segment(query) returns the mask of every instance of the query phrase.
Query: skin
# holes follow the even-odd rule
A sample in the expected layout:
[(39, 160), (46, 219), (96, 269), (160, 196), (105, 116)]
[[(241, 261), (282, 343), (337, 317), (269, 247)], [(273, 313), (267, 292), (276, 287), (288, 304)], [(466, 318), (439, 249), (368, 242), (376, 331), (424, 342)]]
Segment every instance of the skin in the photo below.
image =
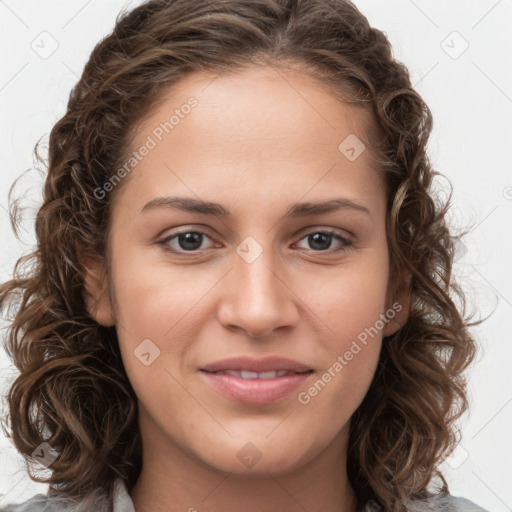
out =
[[(375, 372), (383, 337), (394, 333), (406, 320), (408, 293), (390, 281), (385, 222), (386, 206), (383, 177), (376, 171), (369, 148), (351, 162), (337, 148), (351, 132), (364, 141), (365, 113), (340, 102), (321, 84), (288, 68), (256, 67), (233, 74), (216, 76), (199, 72), (180, 81), (138, 128), (133, 149), (140, 147), (153, 130), (193, 95), (199, 104), (157, 144), (116, 190), (109, 238), (111, 271), (107, 283), (100, 278), (105, 261), (87, 261), (86, 288), (90, 312), (101, 325), (116, 325), (124, 366), (138, 398), (140, 427), (143, 443), (143, 470), (130, 494), (137, 512), (178, 511), (325, 511), (353, 512), (357, 503), (345, 470), (350, 418), (364, 398)], [(264, 357), (270, 355), (284, 356), (310, 365), (314, 372), (302, 387), (275, 403), (260, 405), (241, 404), (220, 394), (207, 384), (198, 370), (205, 364), (234, 356)], [(404, 307), (307, 405), (298, 402), (298, 393), (309, 389), (349, 348), (360, 333), (371, 326), (397, 301)], [(182, 211), (164, 206), (140, 213), (146, 203), (162, 196), (179, 196), (218, 202), (232, 211), (232, 218)], [(344, 197), (366, 207), (370, 214), (347, 208), (295, 219), (283, 218), (288, 208), (296, 203), (324, 201)], [(207, 233), (191, 252), (175, 238), (166, 245), (182, 254), (166, 251), (159, 241), (175, 233), (177, 228)], [(263, 251), (260, 256), (249, 264), (235, 250), (248, 235), (255, 239)], [(147, 338), (161, 351), (150, 365), (143, 365), (133, 352)], [(242, 464), (236, 453), (250, 441), (262, 458), (250, 468)], [(349, 248), (333, 237), (316, 245), (307, 235), (321, 232), (330, 229), (353, 242)]]

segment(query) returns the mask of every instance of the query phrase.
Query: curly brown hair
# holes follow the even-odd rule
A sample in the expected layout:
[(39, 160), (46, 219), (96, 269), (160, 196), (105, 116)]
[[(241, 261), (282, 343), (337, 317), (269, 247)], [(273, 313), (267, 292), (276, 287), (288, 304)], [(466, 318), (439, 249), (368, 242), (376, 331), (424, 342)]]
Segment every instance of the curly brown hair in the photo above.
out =
[[(222, 74), (258, 64), (296, 67), (330, 88), (342, 101), (359, 105), (373, 120), (365, 129), (387, 184), (387, 232), (391, 274), (409, 287), (412, 299), (407, 323), (383, 342), (379, 364), (368, 393), (352, 417), (347, 464), (349, 479), (361, 504), (373, 498), (388, 511), (403, 511), (407, 500), (429, 496), (427, 488), (437, 476), (443, 483), (440, 493), (448, 493), (448, 485), (437, 467), (454, 449), (457, 442), (456, 420), (469, 408), (464, 371), (474, 359), (477, 347), (467, 328), (478, 323), (465, 316), (464, 293), (453, 277), (454, 239), (445, 221), (452, 193), (444, 204), (436, 201), (431, 186), (436, 175), (425, 151), (432, 127), (432, 113), (411, 84), (407, 67), (395, 59), (386, 35), (372, 26), (349, 0), (154, 0), (119, 15), (112, 33), (97, 44), (69, 98), (66, 113), (54, 126), (49, 137), (48, 169), (43, 200), (35, 221), (37, 245), (33, 252), (17, 260), (12, 279), (0, 286), (0, 306), (11, 313), (5, 349), (19, 372), (8, 393), (9, 417), (5, 431), (32, 469), (31, 452), (45, 440), (59, 453), (48, 477), (30, 475), (34, 481), (50, 483), (50, 488), (73, 497), (83, 496), (99, 486), (109, 490), (119, 476), (131, 490), (141, 471), (141, 444), (136, 397), (122, 364), (115, 327), (101, 327), (88, 313), (84, 297), (84, 270), (78, 257), (85, 251), (100, 258), (106, 256), (111, 202), (123, 182), (104, 198), (95, 193), (129, 157), (135, 129), (160, 99), (162, 92), (190, 72), (204, 70)], [(13, 226), (18, 222), (15, 213), (17, 202), (10, 197)]]

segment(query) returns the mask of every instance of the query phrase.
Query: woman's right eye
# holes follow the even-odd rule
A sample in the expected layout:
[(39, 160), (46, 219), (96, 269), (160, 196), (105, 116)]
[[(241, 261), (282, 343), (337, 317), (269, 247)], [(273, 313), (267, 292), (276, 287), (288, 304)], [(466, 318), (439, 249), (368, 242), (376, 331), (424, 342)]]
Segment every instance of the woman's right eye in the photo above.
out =
[(184, 231), (167, 236), (158, 242), (158, 244), (162, 245), (165, 250), (178, 253), (185, 253), (202, 252), (206, 248), (200, 249), (205, 237), (212, 240), (207, 234), (201, 231), (190, 230), (188, 231)]

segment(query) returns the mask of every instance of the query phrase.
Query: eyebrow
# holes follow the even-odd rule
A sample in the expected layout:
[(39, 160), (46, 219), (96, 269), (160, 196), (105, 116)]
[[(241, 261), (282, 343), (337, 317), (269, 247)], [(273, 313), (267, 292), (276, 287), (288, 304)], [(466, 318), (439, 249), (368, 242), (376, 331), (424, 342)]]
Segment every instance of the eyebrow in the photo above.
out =
[[(230, 210), (218, 203), (191, 198), (183, 197), (158, 197), (145, 204), (141, 211), (143, 213), (164, 207), (178, 209), (184, 211), (202, 214), (214, 215), (226, 218), (232, 218)], [(371, 217), (370, 210), (366, 207), (346, 198), (337, 198), (322, 202), (305, 202), (292, 205), (285, 214), (283, 218), (297, 218), (327, 213), (344, 209), (362, 212)]]

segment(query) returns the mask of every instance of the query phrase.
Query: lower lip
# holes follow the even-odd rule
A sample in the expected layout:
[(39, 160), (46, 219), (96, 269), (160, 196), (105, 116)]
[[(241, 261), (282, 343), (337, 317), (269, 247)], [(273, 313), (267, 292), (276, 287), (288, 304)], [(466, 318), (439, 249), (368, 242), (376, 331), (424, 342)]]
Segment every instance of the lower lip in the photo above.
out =
[(304, 383), (312, 374), (312, 372), (302, 373), (286, 376), (267, 379), (245, 379), (230, 375), (201, 371), (201, 373), (212, 387), (225, 396), (243, 403), (252, 404), (265, 404), (274, 402), (287, 396)]

